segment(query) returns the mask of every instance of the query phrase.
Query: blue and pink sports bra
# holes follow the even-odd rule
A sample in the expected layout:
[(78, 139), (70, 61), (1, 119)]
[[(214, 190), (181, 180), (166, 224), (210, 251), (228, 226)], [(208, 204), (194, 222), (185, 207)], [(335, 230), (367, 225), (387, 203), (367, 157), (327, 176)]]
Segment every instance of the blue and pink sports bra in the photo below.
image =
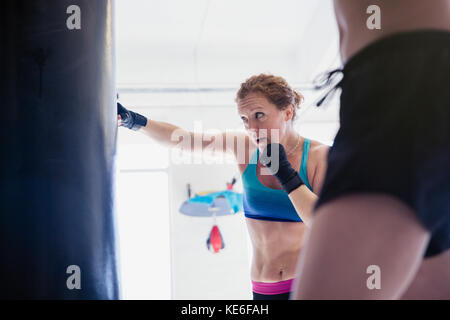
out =
[[(264, 186), (259, 180), (257, 176), (257, 165), (259, 158), (259, 148), (254, 153), (242, 176), (243, 187), (244, 191), (243, 198), (243, 205), (245, 217), (255, 219), (274, 221), (291, 222), (302, 222), (285, 191), (281, 189), (274, 189)], [(305, 138), (299, 174), (306, 186), (312, 191), (307, 175), (307, 162), (310, 145), (310, 140)]]

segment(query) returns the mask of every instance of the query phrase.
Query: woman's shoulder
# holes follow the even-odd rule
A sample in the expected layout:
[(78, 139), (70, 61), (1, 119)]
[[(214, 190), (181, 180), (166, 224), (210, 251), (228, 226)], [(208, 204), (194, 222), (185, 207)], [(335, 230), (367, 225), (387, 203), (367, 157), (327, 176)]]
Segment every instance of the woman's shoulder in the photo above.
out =
[(307, 170), (308, 178), (314, 191), (317, 195), (319, 191), (320, 191), (324, 175), (326, 171), (327, 165), (327, 158), (330, 146), (327, 145), (315, 140), (311, 140), (310, 144), (310, 148), (308, 158), (308, 165)]
[(316, 140), (311, 139), (305, 138), (305, 140), (307, 139), (311, 142), (310, 143), (309, 153), (311, 157), (318, 158), (316, 157), (322, 158), (323, 156), (327, 156), (330, 146)]

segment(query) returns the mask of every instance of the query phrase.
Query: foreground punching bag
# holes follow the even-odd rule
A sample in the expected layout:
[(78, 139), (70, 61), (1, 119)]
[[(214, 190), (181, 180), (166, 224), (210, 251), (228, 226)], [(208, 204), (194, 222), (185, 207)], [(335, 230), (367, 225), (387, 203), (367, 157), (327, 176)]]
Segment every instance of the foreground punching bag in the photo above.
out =
[(116, 118), (114, 60), (113, 3), (108, 0), (0, 0), (0, 262), (0, 299), (119, 299), (114, 223), (114, 168), (117, 127)]

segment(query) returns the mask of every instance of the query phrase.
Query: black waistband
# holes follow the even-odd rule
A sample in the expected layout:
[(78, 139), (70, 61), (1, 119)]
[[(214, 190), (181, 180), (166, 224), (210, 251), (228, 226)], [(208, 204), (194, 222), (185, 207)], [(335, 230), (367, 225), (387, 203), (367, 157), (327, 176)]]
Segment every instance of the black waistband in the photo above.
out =
[(366, 63), (370, 63), (371, 59), (382, 54), (401, 51), (408, 51), (412, 52), (416, 50), (428, 49), (436, 47), (443, 48), (450, 48), (450, 32), (439, 30), (418, 30), (420, 31), (415, 31), (396, 33), (377, 40), (371, 43), (352, 56), (346, 63), (343, 68), (344, 74)]
[(316, 106), (321, 106), (326, 101), (333, 96), (337, 89), (342, 87), (343, 81), (350, 76), (356, 73), (359, 68), (370, 66), (370, 62), (383, 55), (398, 52), (415, 52), (418, 50), (429, 50), (434, 48), (443, 49), (447, 48), (450, 53), (450, 32), (439, 30), (421, 30), (415, 31), (396, 33), (377, 40), (371, 43), (352, 56), (346, 63), (342, 69), (340, 68), (322, 74), (314, 80), (315, 88), (317, 90), (328, 88), (328, 91), (316, 102)]

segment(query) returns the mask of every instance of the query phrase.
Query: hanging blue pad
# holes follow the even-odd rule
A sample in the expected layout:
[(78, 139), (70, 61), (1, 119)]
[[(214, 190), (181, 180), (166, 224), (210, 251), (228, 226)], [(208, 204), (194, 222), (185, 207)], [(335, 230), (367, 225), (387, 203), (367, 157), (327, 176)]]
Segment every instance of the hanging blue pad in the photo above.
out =
[(243, 204), (243, 198), (242, 194), (227, 190), (224, 191), (214, 192), (204, 195), (196, 195), (192, 198), (186, 201), (181, 205), (180, 210), (181, 213), (189, 216), (210, 217), (214, 215), (219, 216), (234, 214), (242, 210)]

